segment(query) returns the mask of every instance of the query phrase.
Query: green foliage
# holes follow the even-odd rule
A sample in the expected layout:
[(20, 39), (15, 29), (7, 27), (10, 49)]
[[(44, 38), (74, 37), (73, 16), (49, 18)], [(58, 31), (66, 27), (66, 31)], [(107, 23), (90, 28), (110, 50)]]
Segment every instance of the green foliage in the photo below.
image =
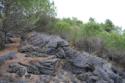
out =
[(124, 44), (125, 38), (125, 32), (123, 32), (121, 31), (121, 27), (115, 26), (112, 21), (108, 19), (103, 23), (97, 23), (94, 18), (90, 17), (89, 22), (85, 23), (81, 21), (74, 17), (72, 18), (67, 18), (59, 19), (55, 17), (56, 15), (55, 6), (53, 1), (47, 0), (7, 0), (0, 0), (1, 1), (2, 1), (5, 7), (4, 10), (4, 14), (1, 20), (2, 20), (1, 25), (2, 25), (0, 29), (1, 30), (5, 32), (5, 33), (10, 31), (21, 32), (25, 33), (24, 32), (29, 30), (33, 31), (32, 30), (43, 32), (50, 32), (56, 34), (58, 34), (65, 38), (73, 44), (74, 44), (79, 41), (85, 39), (90, 39), (91, 42), (91, 38), (96, 38), (92, 40), (94, 40), (98, 39), (103, 40), (105, 48), (118, 49), (125, 49), (125, 42)]
[(62, 21), (58, 21), (58, 23), (57, 21), (55, 25), (56, 27), (55, 28), (59, 33), (69, 31), (70, 30), (70, 26), (71, 26), (68, 22)]
[[(125, 42), (125, 37), (122, 35), (120, 35), (116, 33), (111, 33), (107, 35), (104, 36), (106, 36), (105, 39), (106, 46), (110, 48), (115, 49), (121, 50), (125, 49), (125, 44), (124, 40)], [(107, 37), (107, 38), (106, 39), (106, 37)]]
[[(41, 26), (37, 23), (41, 23), (41, 21), (43, 25), (44, 24), (48, 22), (49, 25), (49, 20), (47, 20), (51, 17), (54, 17), (56, 14), (55, 9), (54, 2), (49, 0), (36, 0), (38, 1), (34, 0), (15, 0), (19, 6), (20, 4), (23, 9), (23, 14), (24, 12), (26, 16), (29, 20), (29, 22), (30, 22), (35, 25), (36, 25), (37, 28), (40, 27), (44, 27), (42, 26)], [(38, 26), (37, 25), (38, 24)]]
[(36, 0), (38, 1), (34, 0), (2, 0), (3, 2), (4, 7), (5, 5), (4, 10), (3, 25), (4, 30), (7, 32), (11, 30), (13, 31), (18, 29), (18, 31), (23, 30), (23, 31), (27, 30), (26, 31), (29, 29), (30, 30), (40, 29), (37, 27), (43, 28), (41, 27), (45, 27), (44, 26), (40, 26), (40, 24), (45, 24), (46, 22), (46, 25), (50, 23), (50, 20), (47, 18), (51, 18), (54, 17), (56, 13), (55, 14), (55, 9), (54, 2), (49, 0)]
[(55, 12), (55, 8), (53, 0), (51, 3), (50, 0), (36, 0), (38, 1), (34, 0), (15, 0), (16, 2), (24, 8), (25, 13), (29, 14), (33, 14), (39, 12), (47, 12), (47, 14), (51, 14), (52, 15), (53, 14), (54, 16)]
[(102, 30), (103, 29), (99, 26), (100, 25), (94, 22), (89, 22), (85, 24), (84, 24), (82, 28), (81, 26), (81, 32), (82, 36), (88, 37), (91, 36), (95, 36), (99, 34)]
[[(125, 49), (125, 37), (124, 33), (122, 34), (121, 28), (117, 26), (114, 25), (111, 20), (108, 19), (104, 22), (106, 23), (98, 23), (94, 20), (96, 19), (90, 18), (89, 21), (90, 22), (84, 23), (75, 18), (65, 18), (61, 20), (58, 19), (56, 23), (55, 24), (55, 29), (54, 27), (55, 33), (59, 33), (61, 36), (63, 32), (65, 35), (72, 44), (74, 44), (82, 40), (87, 41), (84, 39), (88, 39), (95, 38), (95, 39), (97, 42), (98, 40), (96, 40), (97, 38), (98, 39), (98, 37), (100, 42), (102, 40), (104, 44), (104, 48), (110, 49), (108, 48), (114, 49), (118, 49), (120, 50)], [(81, 43), (82, 45), (82, 42)]]
[(104, 30), (108, 32), (110, 32), (114, 29), (114, 25), (111, 20), (107, 19), (105, 22), (104, 26)]
[[(36, 0), (38, 1), (34, 0), (0, 0), (4, 6), (2, 19), (0, 30), (5, 34), (5, 39), (6, 39), (6, 33), (11, 32), (16, 32), (21, 33), (22, 37), (24, 37), (25, 33), (29, 32), (30, 31), (37, 30), (37, 31), (45, 28), (42, 27), (51, 27), (52, 23), (52, 20), (49, 19), (55, 17), (56, 13), (55, 14), (55, 9), (54, 2), (49, 0)], [(3, 40), (2, 39), (2, 43), (4, 41), (4, 42), (7, 40)]]

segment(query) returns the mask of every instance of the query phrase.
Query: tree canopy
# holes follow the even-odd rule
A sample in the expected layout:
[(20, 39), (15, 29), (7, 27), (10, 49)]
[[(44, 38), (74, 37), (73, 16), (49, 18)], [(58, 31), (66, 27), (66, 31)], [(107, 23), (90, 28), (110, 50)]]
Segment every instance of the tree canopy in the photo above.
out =
[[(61, 19), (56, 17), (56, 8), (53, 0), (12, 0), (0, 0), (1, 4), (2, 4), (1, 8), (2, 14), (0, 21), (1, 26), (0, 27), (0, 32), (5, 34), (0, 38), (4, 38), (5, 35), (6, 37), (6, 33), (11, 32), (17, 32), (22, 33), (23, 31), (23, 34), (28, 32), (33, 31), (45, 32), (55, 34), (57, 34), (63, 37), (64, 38), (68, 39), (71, 43), (75, 43), (81, 40), (89, 39), (94, 37), (99, 38), (105, 43), (106, 48), (124, 49), (125, 49), (124, 43), (125, 39), (125, 32), (121, 30), (121, 27), (115, 25), (110, 19), (106, 19), (104, 23), (99, 23), (92, 17), (91, 16), (88, 22), (86, 22), (82, 21), (74, 17), (70, 18), (65, 18)], [(4, 41), (6, 39), (5, 37)]]

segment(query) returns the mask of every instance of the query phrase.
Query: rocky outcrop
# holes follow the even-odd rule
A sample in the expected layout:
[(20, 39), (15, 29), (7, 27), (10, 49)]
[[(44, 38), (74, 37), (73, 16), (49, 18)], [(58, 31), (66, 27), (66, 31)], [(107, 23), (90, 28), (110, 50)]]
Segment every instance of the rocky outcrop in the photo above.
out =
[(66, 60), (69, 62), (66, 62), (70, 64), (67, 66), (65, 66), (65, 68), (66, 70), (68, 66), (69, 67), (68, 71), (72, 71), (72, 73), (73, 73), (77, 76), (79, 77), (77, 78), (83, 81), (87, 81), (85, 82), (90, 81), (87, 83), (104, 83), (102, 82), (111, 83), (123, 83), (124, 79), (124, 77), (119, 75), (119, 73), (118, 72), (114, 72), (112, 69), (112, 65), (103, 59), (100, 58), (95, 56), (92, 56), (86, 53), (82, 53), (78, 52), (75, 50), (69, 47), (65, 48), (64, 49), (66, 56)]
[(32, 55), (36, 54), (34, 55), (39, 56), (41, 55), (42, 57), (42, 54), (52, 54), (50, 55), (55, 54), (56, 54), (59, 49), (57, 48), (59, 47), (68, 46), (68, 42), (62, 39), (58, 36), (51, 36), (47, 35), (34, 32), (29, 35), (31, 36), (28, 36), (24, 42), (22, 44), (19, 50), (19, 52), (28, 53), (30, 53)]
[[(33, 75), (37, 75), (38, 77), (38, 78), (34, 83), (77, 83), (125, 83), (125, 76), (123, 71), (119, 71), (116, 67), (112, 66), (112, 64), (101, 58), (95, 56), (91, 56), (90, 54), (83, 52), (83, 53), (71, 48), (68, 43), (68, 42), (64, 40), (57, 36), (51, 36), (34, 32), (32, 33), (31, 33), (21, 45), (19, 49), (20, 52), (25, 53), (30, 57), (33, 58), (38, 57), (42, 58), (43, 56), (47, 58), (43, 60), (42, 59), (36, 60), (32, 60), (27, 63), (20, 62), (11, 64), (10, 67), (10, 73), (14, 73), (21, 77), (29, 77)], [(26, 82), (29, 83), (31, 82)]]

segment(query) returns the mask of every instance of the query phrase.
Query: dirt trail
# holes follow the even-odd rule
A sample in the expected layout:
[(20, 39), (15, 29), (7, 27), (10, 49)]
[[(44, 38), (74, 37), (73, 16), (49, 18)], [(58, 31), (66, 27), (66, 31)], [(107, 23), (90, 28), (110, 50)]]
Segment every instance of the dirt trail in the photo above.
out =
[(1, 56), (13, 51), (17, 52), (17, 50), (20, 44), (20, 39), (19, 38), (15, 38), (12, 40), (16, 43), (6, 44), (6, 48), (4, 50), (0, 51), (0, 56)]

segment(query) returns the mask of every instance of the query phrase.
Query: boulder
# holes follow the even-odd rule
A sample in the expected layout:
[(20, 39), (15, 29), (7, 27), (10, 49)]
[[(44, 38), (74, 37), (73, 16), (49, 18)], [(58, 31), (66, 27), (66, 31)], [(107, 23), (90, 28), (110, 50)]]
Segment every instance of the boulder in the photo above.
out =
[[(53, 36), (55, 35), (49, 36), (51, 35), (42, 34), (34, 32), (29, 35), (31, 36), (27, 36), (26, 40), (25, 41), (21, 43), (21, 45), (19, 49), (19, 52), (26, 53), (31, 53), (31, 55), (34, 55), (32, 53), (35, 53), (36, 57), (38, 55), (39, 57), (43, 53), (49, 54), (52, 55), (57, 53), (55, 52), (60, 52), (61, 51), (62, 52), (58, 54), (60, 54), (64, 51), (60, 49), (57, 48), (62, 47), (64, 47), (69, 45), (68, 42), (58, 36)], [(59, 49), (60, 51), (58, 51)]]
[(40, 61), (30, 62), (30, 65), (27, 65), (27, 72), (33, 74), (40, 75), (44, 74), (47, 75), (54, 75), (55, 71), (56, 73), (56, 68), (58, 61), (58, 59), (50, 59), (52, 60)]
[(26, 76), (24, 75), (28, 72), (27, 71), (26, 67), (23, 66), (17, 63), (13, 63), (9, 65), (10, 70), (8, 71), (11, 73), (15, 73), (20, 77)]

